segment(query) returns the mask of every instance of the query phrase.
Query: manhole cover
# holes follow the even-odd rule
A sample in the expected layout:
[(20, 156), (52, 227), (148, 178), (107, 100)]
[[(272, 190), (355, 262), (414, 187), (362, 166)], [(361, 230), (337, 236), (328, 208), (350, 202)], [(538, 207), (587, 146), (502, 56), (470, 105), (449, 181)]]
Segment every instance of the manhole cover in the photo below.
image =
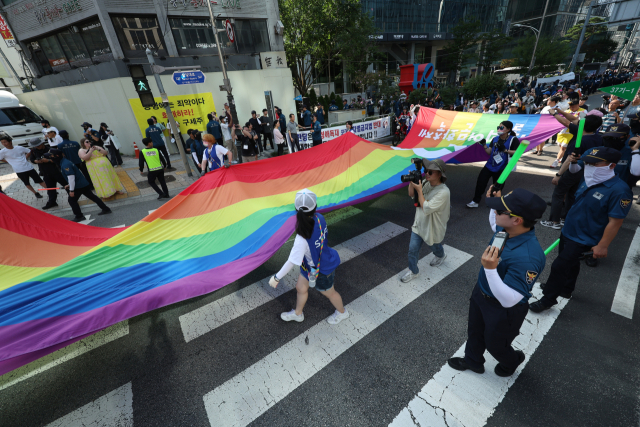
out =
[[(139, 189), (151, 188), (147, 180), (144, 181), (138, 182), (136, 184)], [(175, 176), (171, 175), (165, 175), (165, 181), (166, 183), (175, 182), (176, 180)], [(156, 178), (156, 186), (157, 184), (160, 189), (160, 184)]]

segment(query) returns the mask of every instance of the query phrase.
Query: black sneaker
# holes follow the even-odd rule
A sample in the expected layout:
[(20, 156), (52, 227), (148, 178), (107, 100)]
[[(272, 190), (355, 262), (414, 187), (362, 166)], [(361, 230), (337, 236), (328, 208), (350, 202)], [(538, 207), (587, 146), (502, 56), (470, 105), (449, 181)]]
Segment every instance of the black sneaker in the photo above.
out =
[(481, 374), (485, 373), (484, 365), (479, 369), (475, 369), (468, 365), (464, 358), (456, 357), (448, 359), (448, 363), (451, 368), (461, 371), (470, 370), (476, 373)]
[(48, 203), (43, 207), (42, 208), (43, 210), (47, 210), (54, 207), (57, 207), (58, 205), (57, 203), (53, 203), (53, 204)]
[(79, 216), (81, 217), (75, 217), (71, 220), (74, 222), (80, 222), (85, 220), (87, 219), (83, 216)]
[(107, 210), (103, 210), (99, 213), (97, 214), (100, 215), (111, 214), (112, 212), (112, 210), (108, 209)]
[(532, 312), (536, 313), (540, 313), (551, 308), (552, 307), (548, 307), (541, 301), (537, 301), (529, 306), (529, 308)]
[(524, 354), (521, 350), (517, 350), (515, 351), (519, 358), (519, 360), (516, 366), (516, 368), (510, 371), (506, 370), (499, 362), (494, 369), (495, 374), (501, 377), (508, 377), (514, 374), (517, 367), (518, 366), (523, 363), (526, 358)]
[(169, 194), (166, 194), (162, 197), (165, 199), (169, 199), (171, 198)]
[(35, 195), (36, 198), (41, 199), (44, 197), (39, 193), (36, 192)]
[(161, 200), (165, 198), (165, 196), (163, 195), (159, 195), (157, 199), (157, 200)]

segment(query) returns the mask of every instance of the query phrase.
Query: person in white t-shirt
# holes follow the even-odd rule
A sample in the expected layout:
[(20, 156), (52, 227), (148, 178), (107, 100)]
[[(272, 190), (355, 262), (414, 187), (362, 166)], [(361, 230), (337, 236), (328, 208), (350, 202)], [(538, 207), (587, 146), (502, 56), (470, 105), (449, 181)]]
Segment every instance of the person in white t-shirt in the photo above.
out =
[(44, 137), (47, 138), (48, 136), (48, 132), (51, 131), (55, 131), (56, 135), (58, 135), (58, 131), (56, 127), (51, 126), (48, 120), (44, 119), (41, 122), (42, 128), (43, 126), (42, 132)]
[(0, 135), (0, 141), (4, 147), (4, 148), (0, 150), (0, 161), (9, 163), (18, 177), (30, 191), (34, 194), (36, 198), (44, 198), (30, 185), (30, 178), (36, 183), (40, 184), (41, 187), (45, 188), (44, 182), (35, 170), (33, 166), (28, 159), (30, 155), (31, 151), (25, 147), (19, 146), (13, 146), (11, 137), (6, 134)]
[[(556, 106), (561, 99), (559, 96), (555, 95), (547, 99), (547, 104), (540, 113), (541, 115), (550, 114), (549, 110), (553, 108), (555, 110)], [(544, 141), (536, 147), (536, 155), (540, 156), (543, 152), (543, 149), (545, 145), (546, 141)], [(557, 135), (553, 135), (551, 139), (555, 138)]]
[(45, 136), (45, 141), (49, 144), (50, 148), (56, 148), (58, 144), (63, 142), (63, 141), (62, 137), (58, 135), (56, 130), (49, 128), (47, 133)]
[[(223, 166), (228, 169), (230, 161), (233, 161), (233, 155), (231, 151), (216, 143), (215, 137), (211, 134), (203, 134), (202, 139), (205, 146), (205, 150), (203, 154), (201, 166), (202, 176), (206, 173), (206, 168), (208, 164), (209, 171), (215, 170)], [(223, 158), (227, 154), (229, 158), (229, 162), (226, 162)]]

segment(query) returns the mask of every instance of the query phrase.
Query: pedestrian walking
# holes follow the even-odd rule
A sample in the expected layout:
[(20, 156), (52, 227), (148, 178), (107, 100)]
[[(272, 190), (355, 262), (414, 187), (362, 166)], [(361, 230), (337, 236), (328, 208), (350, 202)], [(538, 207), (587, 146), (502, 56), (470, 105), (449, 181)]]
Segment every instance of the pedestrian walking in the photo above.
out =
[[(223, 146), (217, 143), (213, 136), (214, 135), (206, 134), (203, 137), (203, 141), (205, 145), (205, 148), (201, 165), (202, 175), (204, 175), (207, 167), (209, 171), (213, 171), (223, 166), (228, 168), (231, 161), (233, 160), (231, 152)], [(224, 156), (228, 157), (227, 161), (224, 160)]]
[[(158, 149), (160, 151), (167, 161), (168, 166), (167, 169), (171, 169), (171, 164), (169, 154), (166, 147), (165, 142), (162, 131), (156, 123), (153, 118), (149, 118), (146, 122), (150, 125), (145, 131), (145, 137), (152, 139), (153, 143), (154, 143), (153, 147)], [(160, 126), (165, 127), (161, 125), (161, 123)]]
[[(168, 198), (170, 198), (164, 175), (164, 170), (166, 167), (167, 163), (164, 157), (159, 150), (153, 147), (153, 141), (149, 138), (143, 138), (142, 142), (146, 148), (143, 149), (139, 158), (139, 169), (142, 176), (143, 174), (145, 163), (148, 171), (147, 177), (147, 181), (149, 184), (159, 196), (157, 200)], [(162, 191), (158, 187), (156, 183), (155, 184), (156, 178), (162, 187)]]
[(263, 147), (265, 151), (267, 147), (267, 141), (268, 139), (271, 147), (271, 151), (275, 149), (274, 145), (273, 130), (271, 120), (268, 115), (268, 109), (263, 109), (262, 111), (263, 115), (260, 119), (262, 129), (263, 141)]
[(59, 133), (62, 139), (62, 142), (58, 144), (56, 148), (62, 151), (67, 159), (73, 163), (82, 173), (90, 184), (90, 188), (93, 189), (94, 187), (85, 163), (81, 160), (78, 154), (79, 151), (82, 147), (78, 142), (74, 141), (70, 141), (68, 132), (65, 130), (61, 130)]
[(231, 152), (234, 160), (232, 162), (233, 164), (237, 163), (238, 156), (237, 151), (237, 147), (235, 143), (235, 134), (236, 133), (232, 134), (232, 129), (227, 122), (227, 116), (221, 117), (220, 124), (222, 132), (223, 138), (224, 147)]
[(32, 164), (29, 162), (30, 150), (21, 146), (14, 146), (12, 143), (12, 137), (7, 134), (0, 134), (0, 141), (4, 147), (0, 152), (0, 161), (10, 164), (14, 172), (23, 183), (27, 189), (33, 193), (36, 198), (44, 198), (31, 185), (30, 180), (46, 189), (44, 182), (35, 170)]
[(206, 126), (207, 133), (212, 134), (218, 144), (222, 145), (224, 143), (220, 124), (217, 116), (215, 112), (206, 115), (209, 120)]
[(121, 147), (118, 140), (115, 135), (108, 127), (106, 123), (102, 122), (100, 125), (99, 135), (104, 145), (109, 153), (109, 158), (111, 163), (113, 167), (121, 166), (123, 162), (119, 151)]
[(312, 139), (312, 146), (316, 146), (322, 144), (322, 132), (320, 123), (315, 115), (312, 119), (313, 123), (313, 129), (311, 133)]
[(309, 287), (315, 288), (331, 302), (336, 311), (326, 320), (331, 324), (336, 324), (349, 317), (349, 313), (343, 304), (341, 296), (334, 288), (335, 272), (340, 263), (340, 258), (336, 250), (330, 247), (327, 242), (328, 230), (327, 224), (323, 216), (316, 212), (316, 195), (308, 189), (303, 189), (297, 193), (295, 198), (296, 220), (296, 236), (288, 259), (279, 272), (270, 279), (269, 283), (272, 287), (276, 288), (280, 280), (295, 266), (300, 266), (300, 272), (296, 286), (297, 294), (296, 307), (290, 311), (281, 314), (281, 320), (301, 322), (305, 319), (303, 310), (308, 298)]
[(31, 150), (29, 161), (38, 165), (39, 174), (43, 179), (45, 183), (45, 188), (50, 188), (47, 191), (48, 199), (46, 205), (41, 209), (46, 210), (58, 206), (57, 201), (57, 190), (54, 189), (59, 183), (63, 188), (66, 183), (59, 170), (56, 164), (49, 153), (49, 149), (41, 138), (33, 138), (28, 143)]
[(191, 129), (191, 133), (192, 137), (192, 141), (190, 149), (193, 159), (199, 172), (202, 172), (201, 165), (205, 148), (205, 146), (202, 140), (202, 133), (196, 130)]

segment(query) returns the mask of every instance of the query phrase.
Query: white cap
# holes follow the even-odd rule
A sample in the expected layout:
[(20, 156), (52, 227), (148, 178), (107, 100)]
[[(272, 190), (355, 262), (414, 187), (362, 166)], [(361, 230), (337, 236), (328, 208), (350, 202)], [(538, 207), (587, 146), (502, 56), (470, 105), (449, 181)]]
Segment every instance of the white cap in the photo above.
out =
[(295, 199), (295, 207), (296, 211), (301, 210), (304, 212), (309, 212), (316, 208), (316, 195), (311, 191), (305, 188), (297, 193)]

